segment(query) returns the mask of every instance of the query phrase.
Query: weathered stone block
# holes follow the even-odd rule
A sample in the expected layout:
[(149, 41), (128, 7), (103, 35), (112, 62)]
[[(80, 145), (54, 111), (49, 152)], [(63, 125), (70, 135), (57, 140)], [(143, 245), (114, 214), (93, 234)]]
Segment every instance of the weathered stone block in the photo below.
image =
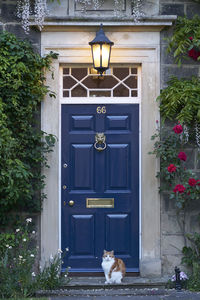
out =
[(197, 215), (191, 215), (190, 217), (189, 228), (189, 232), (193, 233), (196, 232), (200, 232), (199, 216), (199, 214), (195, 214)]
[(198, 76), (199, 70), (199, 68), (197, 67), (189, 67), (191, 66), (178, 67), (175, 65), (163, 65), (161, 71), (161, 86), (162, 88), (167, 86), (167, 83), (172, 76), (175, 76), (179, 78), (191, 78), (191, 76)]
[(182, 253), (182, 249), (184, 246), (184, 239), (182, 235), (174, 234), (165, 234), (167, 235), (162, 235), (161, 244), (162, 254), (165, 255), (165, 254), (170, 255), (179, 255)]
[(167, 45), (164, 44), (163, 46), (161, 43), (161, 64), (175, 64), (175, 60), (173, 54), (174, 53), (167, 53)]
[(16, 5), (4, 3), (2, 3), (1, 8), (1, 20), (4, 22), (11, 22), (18, 21), (18, 19), (16, 13)]
[(169, 27), (171, 28), (166, 28), (162, 30), (161, 35), (161, 44), (168, 44), (168, 41), (166, 39), (172, 36), (173, 32), (173, 27)]
[(184, 16), (184, 4), (161, 4), (160, 11), (161, 14), (164, 15), (173, 15)]
[(181, 271), (185, 271), (185, 267), (181, 265), (182, 254), (172, 255), (168, 255), (164, 254), (166, 255), (162, 255), (162, 270), (163, 274), (169, 274), (169, 276), (175, 275), (174, 274), (174, 270), (175, 266), (181, 266)]
[[(166, 214), (166, 213), (161, 215), (161, 230), (163, 235), (172, 234), (181, 234), (181, 230), (180, 219), (176, 214)], [(171, 201), (173, 201), (172, 199)]]
[(186, 14), (188, 18), (192, 18), (195, 14), (200, 15), (200, 5), (198, 4), (192, 3), (194, 4), (188, 4), (186, 7)]
[(195, 149), (186, 149), (185, 152), (187, 156), (187, 159), (185, 163), (186, 168), (190, 169), (194, 169), (195, 165)]
[(169, 211), (174, 213), (175, 209), (176, 209), (175, 206), (175, 202), (173, 200), (169, 199), (169, 195), (170, 194), (166, 193), (163, 192), (161, 196), (161, 209), (162, 213), (168, 213)]

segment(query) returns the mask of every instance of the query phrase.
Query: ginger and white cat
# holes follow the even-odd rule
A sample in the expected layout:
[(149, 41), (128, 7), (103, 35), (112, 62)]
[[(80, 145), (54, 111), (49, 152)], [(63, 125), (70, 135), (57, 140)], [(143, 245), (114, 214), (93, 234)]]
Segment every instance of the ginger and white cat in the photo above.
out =
[(114, 251), (108, 251), (104, 250), (104, 253), (102, 259), (102, 267), (104, 271), (105, 277), (106, 279), (105, 284), (110, 284), (115, 283), (119, 284), (125, 275), (126, 270), (124, 262), (123, 263), (122, 259), (116, 258), (114, 255)]

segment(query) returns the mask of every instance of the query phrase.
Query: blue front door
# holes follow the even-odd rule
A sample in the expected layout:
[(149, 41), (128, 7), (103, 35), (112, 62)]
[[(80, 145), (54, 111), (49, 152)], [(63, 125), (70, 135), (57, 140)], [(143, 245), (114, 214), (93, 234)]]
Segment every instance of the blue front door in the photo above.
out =
[[(62, 123), (61, 127), (62, 149), (61, 168), (62, 186), (61, 199), (62, 203), (61, 226), (62, 250), (69, 249), (64, 259), (64, 267), (70, 266), (72, 272), (97, 272), (102, 271), (101, 264), (103, 250), (114, 250), (116, 256), (123, 259), (129, 272), (139, 272), (139, 104), (119, 104), (97, 105), (93, 104), (77, 105), (70, 105), (62, 104)], [(99, 142), (102, 137), (106, 141)], [(95, 141), (97, 141), (96, 148), (102, 149), (95, 149)]]

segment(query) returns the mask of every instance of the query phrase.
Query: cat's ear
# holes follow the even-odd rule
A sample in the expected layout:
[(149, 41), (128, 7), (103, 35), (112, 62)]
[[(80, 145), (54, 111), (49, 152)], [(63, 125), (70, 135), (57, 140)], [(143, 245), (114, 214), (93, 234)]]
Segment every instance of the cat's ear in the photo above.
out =
[(108, 251), (104, 250), (104, 254)]
[(114, 255), (114, 250), (113, 251), (112, 249), (111, 254)]

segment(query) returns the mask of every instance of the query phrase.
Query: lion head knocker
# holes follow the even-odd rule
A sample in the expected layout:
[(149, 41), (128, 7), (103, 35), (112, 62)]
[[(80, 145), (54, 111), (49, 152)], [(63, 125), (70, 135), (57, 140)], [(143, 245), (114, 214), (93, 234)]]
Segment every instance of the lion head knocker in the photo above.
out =
[(106, 135), (105, 137), (104, 133), (96, 133), (95, 138), (94, 148), (98, 151), (102, 151), (106, 149)]

